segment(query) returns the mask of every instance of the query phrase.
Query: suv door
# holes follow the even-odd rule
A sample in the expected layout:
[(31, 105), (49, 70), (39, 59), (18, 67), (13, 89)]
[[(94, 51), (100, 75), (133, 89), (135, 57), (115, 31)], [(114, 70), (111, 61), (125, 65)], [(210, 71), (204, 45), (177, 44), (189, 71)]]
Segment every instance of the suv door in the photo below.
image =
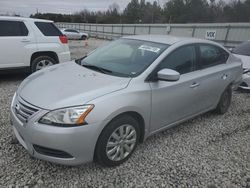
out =
[(0, 68), (20, 67), (25, 66), (29, 66), (30, 62), (27, 52), (26, 45), (31, 42), (30, 41), (29, 32), (24, 22), (20, 21), (14, 21), (0, 20), (0, 50), (1, 54), (0, 59)]
[(199, 85), (197, 81), (198, 76), (195, 72), (196, 56), (196, 49), (195, 45), (187, 45), (177, 49), (168, 55), (159, 65), (154, 72), (153, 75), (157, 73), (160, 70), (166, 68), (175, 70), (181, 74), (180, 79), (174, 82), (167, 81), (163, 81), (159, 80), (150, 82), (150, 84), (152, 91), (152, 98), (151, 127), (151, 132), (156, 131), (166, 126), (182, 120), (192, 115), (196, 114), (200, 112), (200, 99), (203, 92), (199, 89)]

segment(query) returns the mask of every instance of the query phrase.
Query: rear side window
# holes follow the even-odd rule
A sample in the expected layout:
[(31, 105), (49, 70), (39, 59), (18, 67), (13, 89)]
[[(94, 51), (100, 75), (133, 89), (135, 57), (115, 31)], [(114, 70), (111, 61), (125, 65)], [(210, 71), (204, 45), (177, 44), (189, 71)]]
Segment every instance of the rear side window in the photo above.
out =
[(14, 36), (12, 37), (17, 36), (27, 36), (28, 34), (28, 30), (24, 23), (21, 21), (7, 21), (3, 20), (1, 21), (0, 22), (0, 37), (7, 36), (11, 36), (9, 37)]
[(224, 50), (216, 46), (204, 44), (202, 44), (199, 46), (200, 52), (200, 67), (202, 68), (206, 68), (220, 64), (222, 64), (226, 62), (229, 56), (229, 54)]
[(196, 59), (196, 55), (195, 48), (193, 45), (187, 45), (189, 46), (184, 46), (177, 49), (165, 58), (160, 65), (158, 70), (164, 69), (165, 68), (174, 70), (182, 74), (188, 73), (193, 71)]
[(62, 34), (60, 30), (52, 23), (48, 22), (35, 22), (35, 24), (38, 28), (43, 34), (43, 35), (48, 36), (61, 36)]

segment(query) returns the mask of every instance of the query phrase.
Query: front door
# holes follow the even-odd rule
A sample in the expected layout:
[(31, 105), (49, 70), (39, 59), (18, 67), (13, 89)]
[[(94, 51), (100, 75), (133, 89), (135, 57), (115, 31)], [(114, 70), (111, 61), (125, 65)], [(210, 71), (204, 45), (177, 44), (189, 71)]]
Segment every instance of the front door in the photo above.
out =
[(26, 46), (30, 41), (31, 40), (28, 35), (28, 30), (24, 23), (20, 21), (12, 21), (0, 20), (0, 51), (1, 52), (0, 59), (0, 68), (20, 67), (29, 65), (29, 59), (27, 63), (27, 56), (28, 58)]
[(174, 82), (165, 81), (161, 81), (151, 82), (150, 84), (152, 91), (152, 102), (151, 125), (151, 133), (162, 128), (199, 112), (200, 108), (200, 104), (197, 98), (200, 98), (201, 92), (199, 88), (199, 84), (197, 81), (197, 72), (195, 71), (196, 57), (196, 49), (194, 45), (188, 45), (179, 48), (174, 51), (163, 60), (158, 67), (156, 71), (157, 72), (162, 69), (166, 68), (171, 69), (178, 71), (181, 75), (179, 80)]

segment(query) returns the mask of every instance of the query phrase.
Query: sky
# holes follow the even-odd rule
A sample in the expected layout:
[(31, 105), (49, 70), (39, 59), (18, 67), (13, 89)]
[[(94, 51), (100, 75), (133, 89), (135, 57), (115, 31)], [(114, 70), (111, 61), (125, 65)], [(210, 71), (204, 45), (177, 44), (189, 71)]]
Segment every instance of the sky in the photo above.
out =
[[(11, 14), (15, 13), (20, 15), (22, 16), (29, 17), (29, 15), (37, 12), (37, 10), (42, 13), (54, 13), (71, 14), (84, 9), (89, 9), (87, 10), (94, 11), (105, 10), (114, 2), (118, 4), (121, 10), (123, 10), (130, 1), (131, 0), (0, 0), (0, 14), (7, 14), (5, 13)], [(161, 3), (165, 0), (159, 0), (160, 4)], [(152, 2), (155, 0), (146, 0)]]

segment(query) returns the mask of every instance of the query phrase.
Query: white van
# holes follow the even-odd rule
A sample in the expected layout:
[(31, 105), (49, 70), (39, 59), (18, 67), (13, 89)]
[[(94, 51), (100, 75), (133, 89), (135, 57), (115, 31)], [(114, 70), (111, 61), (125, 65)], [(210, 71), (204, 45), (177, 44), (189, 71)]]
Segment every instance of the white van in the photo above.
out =
[(54, 25), (53, 21), (37, 19), (17, 17), (4, 17), (0, 16), (0, 70), (6, 69), (21, 68), (29, 68), (31, 72), (34, 72), (48, 66), (62, 62), (70, 61), (71, 60), (67, 37), (63, 35), (59, 29)]

